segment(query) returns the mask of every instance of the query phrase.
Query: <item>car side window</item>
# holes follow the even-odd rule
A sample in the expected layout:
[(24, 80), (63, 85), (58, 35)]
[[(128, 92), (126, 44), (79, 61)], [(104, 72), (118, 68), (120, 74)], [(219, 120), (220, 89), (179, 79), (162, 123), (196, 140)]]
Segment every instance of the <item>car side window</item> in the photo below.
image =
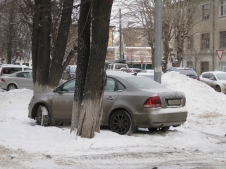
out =
[(30, 78), (30, 73), (28, 72), (24, 72), (23, 74), (25, 78)]
[(16, 73), (14, 72), (22, 71), (22, 68), (11, 68), (11, 73)]
[(24, 77), (24, 75), (21, 71), (21, 73), (17, 73), (16, 76), (19, 77)]
[(108, 76), (105, 88), (105, 91), (115, 91), (115, 80), (113, 78), (109, 78)]
[(206, 73), (201, 76), (204, 78), (210, 79), (209, 78), (209, 73)]
[(117, 81), (116, 80), (118, 90), (125, 90), (126, 88), (125, 87), (121, 82)]
[(215, 76), (213, 75), (215, 74), (210, 73), (210, 77), (212, 80), (216, 80)]
[(76, 79), (72, 80), (64, 84), (62, 90), (65, 91), (74, 91), (75, 89), (75, 80)]

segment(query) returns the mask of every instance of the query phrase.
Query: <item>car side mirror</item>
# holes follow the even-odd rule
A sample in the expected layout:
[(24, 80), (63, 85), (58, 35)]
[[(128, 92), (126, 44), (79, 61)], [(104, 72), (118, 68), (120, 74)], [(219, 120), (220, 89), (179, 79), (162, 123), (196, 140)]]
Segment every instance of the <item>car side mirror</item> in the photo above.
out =
[(61, 91), (61, 87), (57, 87), (52, 91), (55, 92), (60, 92)]

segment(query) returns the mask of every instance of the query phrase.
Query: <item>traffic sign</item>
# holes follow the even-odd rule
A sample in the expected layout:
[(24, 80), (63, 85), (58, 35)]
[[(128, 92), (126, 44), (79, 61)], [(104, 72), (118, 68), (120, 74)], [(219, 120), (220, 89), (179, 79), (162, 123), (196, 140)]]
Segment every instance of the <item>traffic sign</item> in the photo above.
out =
[(222, 59), (223, 54), (224, 50), (216, 50), (217, 53), (220, 60)]

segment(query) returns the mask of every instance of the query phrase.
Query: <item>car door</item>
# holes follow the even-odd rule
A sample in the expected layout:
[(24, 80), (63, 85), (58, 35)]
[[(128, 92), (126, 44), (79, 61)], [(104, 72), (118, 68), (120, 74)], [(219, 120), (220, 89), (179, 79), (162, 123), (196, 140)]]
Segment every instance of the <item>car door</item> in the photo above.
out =
[(18, 72), (20, 73), (16, 73), (16, 77), (14, 79), (15, 83), (17, 84), (19, 88), (24, 88), (31, 89), (31, 87), (33, 84), (32, 79), (30, 75), (30, 72)]
[(104, 92), (103, 101), (103, 111), (102, 120), (104, 121), (101, 123), (107, 125), (108, 114), (110, 113), (111, 109), (111, 108), (115, 102), (118, 96), (118, 92), (117, 88), (116, 81), (114, 78), (108, 77), (107, 76), (107, 80)]
[(210, 73), (209, 76), (210, 77), (208, 83), (208, 85), (215, 89), (217, 79), (216, 78), (214, 74), (212, 73)]
[(200, 79), (201, 81), (209, 85), (208, 83), (209, 79), (209, 73), (203, 73)]
[(72, 109), (74, 94), (75, 83), (75, 79), (69, 81), (68, 82), (61, 86), (59, 91), (54, 93), (52, 104), (52, 115), (54, 119), (69, 120), (71, 119), (72, 113)]

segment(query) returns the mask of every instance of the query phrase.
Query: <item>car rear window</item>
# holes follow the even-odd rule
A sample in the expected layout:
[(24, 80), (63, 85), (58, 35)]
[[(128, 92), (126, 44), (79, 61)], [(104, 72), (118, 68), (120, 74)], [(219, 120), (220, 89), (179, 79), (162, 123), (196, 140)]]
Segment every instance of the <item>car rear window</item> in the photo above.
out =
[(134, 84), (137, 88), (142, 89), (151, 89), (164, 88), (164, 86), (159, 83), (156, 82), (147, 77), (137, 76), (133, 76), (135, 77), (129, 77), (125, 78), (131, 83)]
[(193, 75), (198, 76), (196, 72), (194, 70), (188, 69), (178, 69), (174, 70), (177, 71), (181, 73), (181, 74), (188, 75)]

